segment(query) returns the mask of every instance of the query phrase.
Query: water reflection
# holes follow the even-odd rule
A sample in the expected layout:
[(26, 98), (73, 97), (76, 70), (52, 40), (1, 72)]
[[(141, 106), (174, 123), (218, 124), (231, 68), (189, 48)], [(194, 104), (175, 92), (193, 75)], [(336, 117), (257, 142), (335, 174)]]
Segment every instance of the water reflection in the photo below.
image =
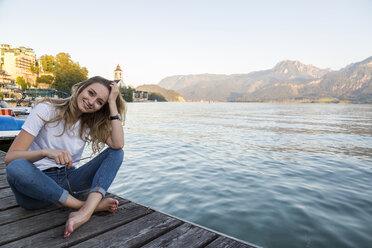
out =
[(137, 103), (129, 105), (126, 127), (126, 147), (124, 164), (110, 190), (119, 195), (241, 239), (266, 247), (364, 247), (372, 242), (370, 220), (372, 216), (371, 201), (372, 158), (372, 105), (314, 104), (210, 103)]

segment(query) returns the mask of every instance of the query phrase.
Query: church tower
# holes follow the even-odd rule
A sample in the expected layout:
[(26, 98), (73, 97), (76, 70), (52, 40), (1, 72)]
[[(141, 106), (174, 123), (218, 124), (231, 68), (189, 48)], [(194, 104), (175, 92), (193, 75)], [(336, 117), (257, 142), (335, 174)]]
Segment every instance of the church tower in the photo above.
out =
[(126, 86), (123, 80), (122, 69), (121, 71), (120, 65), (117, 65), (117, 66), (114, 72), (114, 80), (118, 85), (121, 89), (121, 87), (126, 87)]
[(114, 80), (122, 80), (122, 71), (119, 64), (118, 64), (115, 71), (114, 72)]

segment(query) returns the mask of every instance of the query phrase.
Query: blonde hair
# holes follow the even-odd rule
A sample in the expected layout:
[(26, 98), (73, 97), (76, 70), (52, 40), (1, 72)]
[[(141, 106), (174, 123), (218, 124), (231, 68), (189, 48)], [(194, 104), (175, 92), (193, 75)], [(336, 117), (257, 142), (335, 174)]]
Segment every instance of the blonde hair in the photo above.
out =
[[(50, 123), (64, 121), (64, 129), (61, 135), (65, 132), (67, 128), (71, 129), (78, 119), (81, 121), (79, 131), (79, 137), (91, 143), (93, 154), (101, 151), (104, 146), (105, 142), (111, 133), (111, 123), (109, 119), (110, 114), (109, 105), (107, 102), (97, 111), (92, 113), (83, 113), (79, 118), (78, 115), (79, 110), (77, 103), (77, 97), (85, 88), (94, 83), (99, 83), (103, 85), (111, 92), (110, 84), (114, 82), (99, 76), (95, 76), (85, 81), (76, 84), (72, 86), (72, 93), (69, 98), (61, 99), (45, 98), (39, 102), (49, 102), (59, 111), (55, 117), (50, 120), (44, 120), (44, 125)], [(126, 111), (127, 110), (126, 103), (120, 93), (119, 94), (116, 100), (116, 104), (123, 123), (124, 123)], [(85, 136), (86, 129), (89, 129), (89, 135)]]

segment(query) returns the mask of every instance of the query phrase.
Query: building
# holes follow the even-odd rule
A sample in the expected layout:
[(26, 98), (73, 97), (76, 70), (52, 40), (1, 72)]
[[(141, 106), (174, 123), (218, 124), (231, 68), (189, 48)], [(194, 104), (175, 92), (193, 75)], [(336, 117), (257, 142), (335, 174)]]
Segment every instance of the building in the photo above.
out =
[(6, 74), (4, 70), (0, 70), (0, 89), (1, 95), (4, 99), (5, 100), (10, 100), (14, 97), (19, 98), (21, 97), (21, 93), (20, 92), (21, 86), (15, 83), (13, 79), (12, 81), (10, 78), (10, 75)]
[(36, 56), (33, 49), (24, 47), (15, 48), (11, 48), (10, 45), (5, 44), (1, 44), (1, 69), (5, 71), (6, 74), (8, 74), (11, 80), (16, 80), (17, 77), (23, 77), (28, 84), (35, 85), (36, 83), (36, 79), (37, 75), (31, 71), (32, 66), (35, 67), (36, 60)]
[(114, 80), (117, 84), (119, 88), (126, 88), (126, 86), (123, 80), (123, 74), (121, 69), (119, 65), (118, 64), (114, 72)]
[(148, 101), (148, 92), (146, 91), (139, 91), (137, 90), (133, 92), (133, 101), (135, 102), (139, 102)]

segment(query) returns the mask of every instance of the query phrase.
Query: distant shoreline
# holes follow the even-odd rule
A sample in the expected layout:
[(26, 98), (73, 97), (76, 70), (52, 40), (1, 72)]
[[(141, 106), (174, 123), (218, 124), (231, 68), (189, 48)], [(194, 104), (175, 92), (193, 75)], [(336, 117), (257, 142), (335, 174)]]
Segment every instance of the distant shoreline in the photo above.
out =
[(344, 100), (340, 100), (336, 98), (321, 98), (317, 99), (301, 99), (275, 100), (256, 100), (258, 101), (250, 100), (245, 100), (225, 101), (204, 100), (198, 101), (193, 101), (185, 100), (188, 102), (242, 102), (263, 103), (323, 103), (344, 104), (372, 104), (372, 100), (364, 101), (356, 101)]
[[(299, 104), (304, 103), (304, 104), (308, 103), (321, 104), (372, 104), (372, 102), (362, 102), (342, 101), (326, 101), (308, 100), (310, 101), (298, 100), (278, 101), (208, 101), (202, 100), (204, 101), (181, 101), (159, 101), (156, 103), (276, 103)], [(135, 103), (155, 103), (155, 101), (143, 101), (141, 102), (132, 102)]]

